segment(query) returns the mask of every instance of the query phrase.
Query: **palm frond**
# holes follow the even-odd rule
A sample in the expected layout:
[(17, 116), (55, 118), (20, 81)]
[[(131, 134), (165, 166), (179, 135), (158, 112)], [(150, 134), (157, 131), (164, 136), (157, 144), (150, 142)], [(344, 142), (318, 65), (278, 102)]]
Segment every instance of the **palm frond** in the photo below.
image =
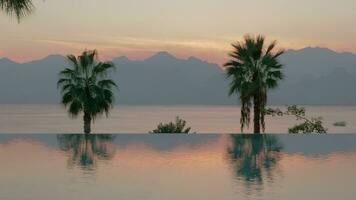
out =
[(70, 104), (69, 108), (69, 112), (72, 117), (74, 117), (78, 116), (79, 113), (83, 110), (83, 106), (81, 102), (77, 99), (72, 99), (74, 100), (69, 103)]
[(113, 106), (114, 102), (114, 94), (113, 89), (118, 87), (113, 80), (107, 78), (108, 75), (107, 70), (115, 68), (114, 64), (107, 62), (104, 63), (97, 61), (97, 51), (86, 51), (76, 58), (74, 55), (68, 55), (67, 57), (72, 67), (66, 68), (59, 73), (60, 78), (57, 83), (58, 88), (61, 90), (62, 96), (62, 104), (68, 107), (68, 111), (70, 115), (75, 117), (81, 112), (88, 113), (93, 120), (98, 115), (105, 114), (108, 116), (110, 110)]
[(110, 79), (106, 79), (102, 80), (98, 82), (98, 86), (104, 89), (107, 89), (118, 88), (117, 84), (112, 80)]
[(115, 65), (111, 62), (107, 62), (101, 63), (101, 62), (99, 63), (95, 66), (94, 67), (92, 71), (92, 76), (106, 76), (110, 69), (111, 70), (116, 70), (116, 69)]
[(0, 9), (5, 11), (7, 14), (11, 16), (15, 16), (19, 22), (23, 17), (24, 17), (31, 13), (33, 11), (34, 7), (34, 6), (31, 0), (0, 0)]

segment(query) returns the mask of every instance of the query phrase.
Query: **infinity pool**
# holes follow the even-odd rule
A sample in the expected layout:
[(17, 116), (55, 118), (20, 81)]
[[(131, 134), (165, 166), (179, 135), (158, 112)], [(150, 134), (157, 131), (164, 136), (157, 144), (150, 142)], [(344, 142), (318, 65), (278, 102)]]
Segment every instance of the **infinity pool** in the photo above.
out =
[(179, 200), (213, 200), (217, 199), (228, 200), (244, 199), (289, 200), (309, 199), (314, 200), (356, 200), (356, 135), (267, 135), (261, 136), (235, 135), (95, 135), (88, 136), (80, 135), (23, 135), (9, 134), (0, 136), (0, 200), (62, 200), (66, 199), (81, 200), (113, 199), (156, 200), (160, 199)]

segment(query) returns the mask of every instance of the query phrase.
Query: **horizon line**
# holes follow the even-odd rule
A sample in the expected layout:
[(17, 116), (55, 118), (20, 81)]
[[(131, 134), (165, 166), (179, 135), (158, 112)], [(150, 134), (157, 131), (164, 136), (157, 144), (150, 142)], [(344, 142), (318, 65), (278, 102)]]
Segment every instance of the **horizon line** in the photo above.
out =
[[(160, 50), (155, 52), (144, 58), (138, 59), (134, 59), (129, 56), (125, 55), (119, 55), (111, 57), (108, 59), (101, 59), (99, 58), (100, 61), (112, 61), (116, 59), (122, 58), (126, 58), (130, 61), (135, 62), (142, 62), (154, 57), (162, 53), (165, 53), (172, 57), (176, 59), (181, 60), (197, 59), (203, 62), (206, 62), (211, 64), (215, 64), (219, 65), (218, 63), (210, 61), (207, 60), (197, 56), (185, 56), (187, 57), (178, 56), (175, 54), (167, 50)], [(298, 48), (290, 48), (286, 49), (286, 52), (291, 51), (295, 51), (297, 52), (302, 51), (308, 49), (321, 49), (328, 50), (334, 53), (341, 54), (351, 54), (356, 56), (356, 52), (348, 51), (338, 51), (334, 49), (328, 47), (314, 46), (304, 46), (306, 47)], [(70, 54), (65, 55), (61, 54), (49, 54), (49, 55), (37, 58), (32, 59), (34, 60), (29, 60), (22, 62), (15, 59), (13, 59), (9, 57), (0, 57), (0, 61), (5, 59), (17, 64), (25, 64), (29, 63), (43, 60), (48, 58), (52, 56), (60, 56), (66, 58), (67, 55), (72, 55)], [(107, 57), (105, 56), (98, 56), (101, 57)], [(226, 52), (227, 56), (229, 52)]]

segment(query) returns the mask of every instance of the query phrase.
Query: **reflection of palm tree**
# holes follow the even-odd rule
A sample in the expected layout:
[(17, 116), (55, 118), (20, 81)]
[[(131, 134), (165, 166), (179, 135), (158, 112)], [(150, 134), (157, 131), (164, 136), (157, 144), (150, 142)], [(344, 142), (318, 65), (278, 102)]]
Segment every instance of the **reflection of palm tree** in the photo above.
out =
[(282, 150), (282, 146), (279, 142), (276, 136), (266, 135), (231, 135), (231, 141), (232, 143), (228, 150), (229, 159), (231, 163), (236, 171), (237, 177), (244, 179), (246, 183), (254, 182), (259, 184), (263, 183), (263, 174), (265, 171), (267, 178), (273, 178), (272, 173), (273, 170), (279, 160), (280, 156), (280, 151)]
[(78, 165), (84, 169), (90, 170), (95, 168), (96, 162), (97, 159), (108, 160), (112, 158), (115, 154), (115, 147), (112, 142), (114, 138), (112, 135), (91, 135), (69, 134), (65, 134), (61, 135), (57, 135), (60, 149), (67, 152), (71, 152), (69, 163), (70, 167)]

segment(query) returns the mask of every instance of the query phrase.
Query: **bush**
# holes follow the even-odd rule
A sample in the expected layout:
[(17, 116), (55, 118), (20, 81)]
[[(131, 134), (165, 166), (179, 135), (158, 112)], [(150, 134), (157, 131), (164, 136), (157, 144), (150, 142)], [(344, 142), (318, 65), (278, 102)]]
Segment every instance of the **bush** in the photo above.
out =
[(177, 116), (175, 122), (171, 122), (163, 124), (164, 123), (160, 123), (155, 130), (149, 132), (149, 133), (154, 134), (158, 134), (162, 133), (169, 134), (178, 133), (182, 133), (186, 134), (190, 133), (191, 127), (185, 128), (186, 125), (186, 121), (181, 119)]

